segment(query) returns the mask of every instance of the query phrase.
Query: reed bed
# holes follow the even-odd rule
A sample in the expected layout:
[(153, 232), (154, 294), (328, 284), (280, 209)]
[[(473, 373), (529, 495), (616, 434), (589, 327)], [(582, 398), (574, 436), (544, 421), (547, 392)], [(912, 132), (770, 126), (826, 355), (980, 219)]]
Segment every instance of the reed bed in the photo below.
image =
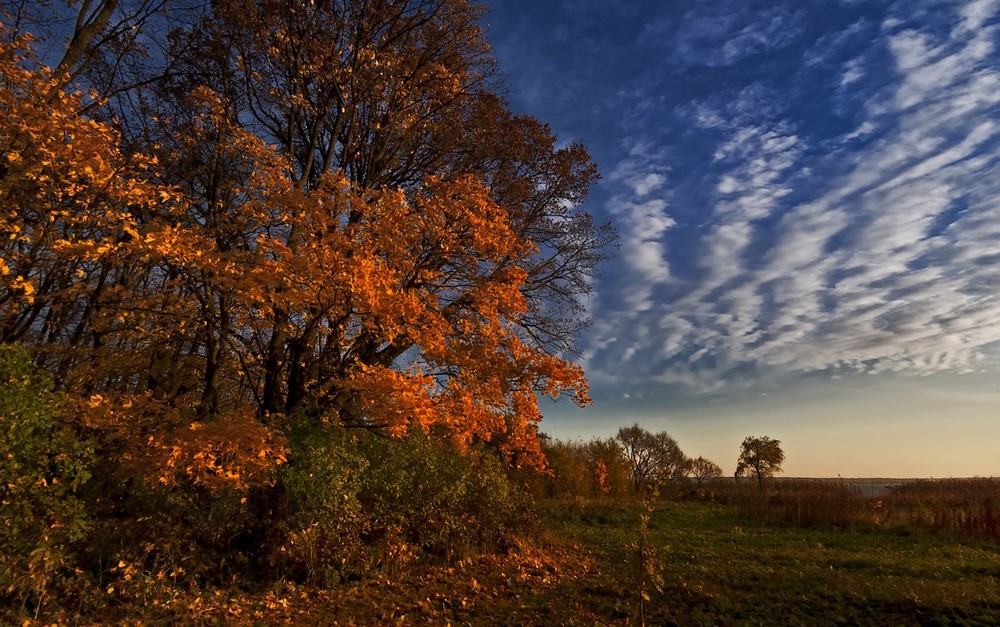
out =
[(874, 492), (861, 483), (848, 480), (786, 479), (772, 481), (764, 493), (748, 483), (732, 483), (721, 488), (716, 496), (719, 501), (735, 506), (739, 514), (746, 517), (779, 520), (801, 526), (822, 526), (857, 529), (884, 529), (899, 532), (928, 531), (1000, 541), (1000, 478), (974, 478), (970, 479), (919, 480), (904, 480)]

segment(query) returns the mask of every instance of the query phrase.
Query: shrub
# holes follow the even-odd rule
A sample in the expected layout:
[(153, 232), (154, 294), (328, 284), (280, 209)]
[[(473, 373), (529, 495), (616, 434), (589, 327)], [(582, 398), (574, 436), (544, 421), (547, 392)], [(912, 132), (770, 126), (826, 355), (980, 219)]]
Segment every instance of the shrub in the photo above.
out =
[(968, 479), (923, 480), (906, 481), (890, 489), (884, 498), (883, 507), (887, 524), (896, 527), (904, 526), (1000, 540), (1000, 478), (972, 478)]
[(332, 430), (298, 420), (293, 427), (289, 442), (294, 454), (279, 474), (280, 482), (287, 494), (288, 501), (287, 536), (279, 549), (278, 558), (283, 576), (329, 586), (357, 568), (354, 562), (362, 557), (360, 538), (369, 525), (358, 496), (368, 461), (358, 452), (353, 438), (342, 429)]
[[(101, 456), (88, 498), (95, 521), (95, 539), (88, 544), (85, 563), (103, 589), (114, 586), (116, 596), (142, 600), (152, 592), (135, 583), (146, 577), (165, 584), (228, 584), (259, 580), (272, 565), (268, 558), (274, 531), (284, 519), (275, 472), (285, 462), (285, 438), (239, 412), (217, 416), (200, 423), (191, 408), (170, 408), (156, 402), (142, 406), (106, 402), (113, 420), (95, 420), (94, 435)], [(147, 428), (130, 432), (129, 421)]]
[(257, 581), (273, 566), (268, 557), (275, 529), (281, 529), (284, 517), (276, 474), (287, 456), (284, 437), (243, 414), (231, 413), (198, 422), (191, 407), (169, 408), (166, 403), (125, 404), (105, 399), (97, 409), (108, 407), (91, 422), (100, 460), (87, 497), (95, 522), (95, 539), (88, 544), (84, 562), (104, 590), (113, 585), (116, 596), (143, 599), (152, 593), (136, 583), (149, 576), (155, 582), (195, 585)]
[(359, 437), (359, 445), (369, 464), (359, 497), (370, 519), (369, 540), (382, 541), (387, 551), (384, 557), (404, 561), (416, 556), (414, 549), (431, 557), (451, 559), (479, 550), (504, 549), (515, 533), (531, 527), (532, 521), (525, 495), (507, 476), (505, 467), (493, 451), (483, 448), (462, 453), (450, 445), (423, 433), (413, 433), (401, 439), (391, 439), (365, 434)]
[(770, 493), (763, 494), (749, 482), (741, 482), (726, 492), (726, 501), (735, 504), (740, 515), (747, 517), (775, 519), (801, 526), (828, 526), (846, 528), (871, 526), (870, 501), (863, 496), (857, 487), (843, 480), (831, 480), (786, 479), (773, 482)]
[(90, 477), (93, 460), (93, 450), (63, 419), (62, 397), (54, 392), (51, 379), (34, 367), (28, 350), (20, 346), (0, 345), (0, 593), (21, 605), (44, 603), (52, 584), (74, 567), (74, 544), (86, 535), (89, 525), (88, 512), (76, 493)]

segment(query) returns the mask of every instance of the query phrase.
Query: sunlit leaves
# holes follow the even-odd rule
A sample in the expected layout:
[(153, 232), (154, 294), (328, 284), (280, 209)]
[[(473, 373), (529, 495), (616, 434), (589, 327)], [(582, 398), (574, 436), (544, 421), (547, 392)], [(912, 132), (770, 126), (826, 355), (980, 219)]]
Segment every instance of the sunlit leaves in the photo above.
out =
[(122, 117), (97, 94), (70, 93), (29, 55), (27, 39), (4, 48), (0, 132), (2, 226), (10, 238), (0, 243), (0, 331), (4, 340), (32, 343), (83, 402), (100, 395), (108, 401), (82, 410), (83, 420), (132, 443), (123, 448), (137, 459), (148, 457), (137, 444), (160, 451), (156, 467), (169, 462), (206, 484), (227, 475), (229, 453), (178, 427), (195, 421), (206, 426), (258, 421), (264, 430), (277, 430), (293, 415), (403, 435), (412, 427), (446, 436), (463, 448), (476, 441), (494, 441), (514, 463), (542, 463), (536, 436), (537, 394), (568, 395), (588, 403), (583, 371), (568, 359), (578, 299), (604, 240), (573, 212), (596, 175), (580, 146), (557, 149), (550, 130), (529, 118), (512, 116), (486, 81), (493, 63), (477, 23), (479, 9), (459, 0), (426, 3), (286, 2), (227, 0), (212, 5), (212, 19), (168, 38), (177, 72), (140, 82), (134, 102), (117, 101)]

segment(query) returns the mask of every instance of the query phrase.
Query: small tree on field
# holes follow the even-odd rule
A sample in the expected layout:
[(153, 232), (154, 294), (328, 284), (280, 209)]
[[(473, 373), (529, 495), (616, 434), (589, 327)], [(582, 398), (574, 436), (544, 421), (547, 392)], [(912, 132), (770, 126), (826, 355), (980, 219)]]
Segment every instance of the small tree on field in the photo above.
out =
[(619, 429), (616, 438), (621, 445), (624, 456), (630, 470), (634, 489), (637, 493), (646, 487), (684, 476), (688, 473), (688, 460), (675, 440), (667, 432), (652, 433), (636, 424), (632, 426)]
[(741, 450), (735, 475), (738, 477), (752, 475), (756, 476), (760, 490), (763, 492), (765, 478), (773, 476), (776, 472), (781, 472), (781, 466), (785, 457), (779, 441), (766, 436), (759, 437), (747, 436), (741, 444)]
[(705, 482), (721, 477), (722, 473), (722, 469), (715, 463), (703, 457), (699, 457), (690, 461), (691, 475), (697, 483), (697, 487), (701, 488)]

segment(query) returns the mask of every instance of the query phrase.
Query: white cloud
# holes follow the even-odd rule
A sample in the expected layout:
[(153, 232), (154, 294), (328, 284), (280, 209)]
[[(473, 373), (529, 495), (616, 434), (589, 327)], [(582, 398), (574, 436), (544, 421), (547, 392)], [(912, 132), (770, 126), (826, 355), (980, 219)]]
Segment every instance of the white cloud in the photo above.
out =
[(860, 80), (864, 74), (861, 64), (860, 59), (854, 59), (845, 65), (839, 84), (841, 88), (846, 87)]
[(835, 62), (838, 57), (844, 55), (845, 51), (856, 50), (867, 35), (872, 29), (873, 25), (867, 19), (860, 19), (842, 30), (836, 31), (822, 36), (804, 53), (803, 59), (806, 66), (814, 66)]
[[(709, 169), (711, 209), (689, 264), (698, 269), (697, 281), (672, 275), (661, 236), (676, 225), (667, 214), (667, 202), (680, 203), (666, 177), (650, 177), (636, 160), (619, 179), (632, 196), (616, 198), (617, 214), (630, 220), (623, 244), (627, 261), (641, 279), (675, 295), (667, 304), (644, 291), (639, 309), (618, 312), (616, 341), (603, 356), (607, 369), (626, 360), (635, 367), (645, 364), (655, 380), (708, 392), (809, 371), (928, 374), (943, 371), (970, 372), (985, 367), (1000, 334), (1000, 161), (994, 156), (1000, 149), (1000, 73), (995, 66), (996, 16), (1000, 1), (974, 0), (963, 5), (955, 27), (944, 37), (903, 25), (907, 7), (899, 4), (901, 19), (888, 18), (881, 27), (898, 76), (892, 84), (868, 88), (869, 75), (857, 58), (842, 62), (840, 89), (866, 87), (870, 96), (855, 127), (830, 144), (832, 153), (816, 154), (792, 120), (753, 122), (753, 107), (743, 107), (739, 119), (706, 101), (695, 105), (691, 119), (707, 132), (728, 134), (715, 151)], [(869, 140), (860, 151), (846, 146), (859, 137)], [(807, 164), (821, 175), (804, 176)]]
[(736, 3), (694, 3), (677, 23), (658, 21), (649, 25), (642, 37), (643, 41), (658, 39), (667, 34), (674, 36), (673, 57), (684, 63), (692, 63), (715, 67), (722, 67), (734, 64), (751, 55), (779, 48), (793, 41), (803, 31), (803, 15), (778, 6), (759, 8)]
[(665, 176), (655, 173), (650, 173), (635, 181), (633, 187), (635, 194), (640, 198), (648, 195), (653, 191), (659, 189), (665, 181)]
[(650, 154), (648, 145), (638, 141), (632, 148), (628, 157), (618, 164), (609, 177), (611, 181), (619, 183), (622, 189), (610, 199), (606, 207), (625, 227), (622, 236), (622, 257), (629, 269), (630, 279), (623, 305), (632, 311), (645, 311), (653, 306), (652, 296), (656, 285), (669, 281), (671, 274), (663, 237), (677, 222), (668, 214), (668, 203), (664, 189), (667, 180), (665, 168), (659, 164), (660, 159), (655, 155)]
[(878, 128), (869, 120), (865, 120), (862, 124), (841, 138), (840, 143), (842, 144), (853, 140), (870, 136)]
[(995, 16), (1000, 6), (1000, 1), (996, 0), (973, 0), (962, 7), (960, 11), (961, 19), (960, 23), (953, 32), (952, 37), (958, 37), (974, 31), (980, 28), (989, 20)]

